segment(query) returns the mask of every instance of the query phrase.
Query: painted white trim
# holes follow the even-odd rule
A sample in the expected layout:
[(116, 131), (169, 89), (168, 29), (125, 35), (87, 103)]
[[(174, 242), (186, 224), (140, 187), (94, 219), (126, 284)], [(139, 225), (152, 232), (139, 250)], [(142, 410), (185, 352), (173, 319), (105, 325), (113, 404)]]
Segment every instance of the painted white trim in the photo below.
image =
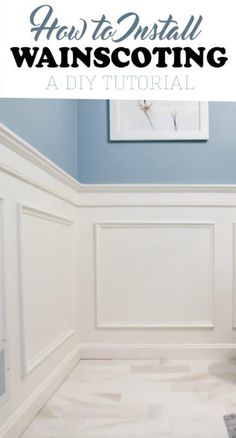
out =
[(143, 193), (229, 193), (236, 193), (236, 184), (173, 184), (84, 184), (80, 183), (79, 191), (82, 193)]
[(5, 392), (0, 399), (0, 407), (6, 403), (8, 401), (9, 397), (9, 373), (10, 370), (9, 365), (9, 357), (8, 344), (6, 340), (4, 341), (0, 341), (0, 352), (3, 351), (4, 353), (4, 366), (5, 386)]
[(20, 356), (21, 368), (21, 378), (23, 379), (26, 377), (27, 373), (26, 349), (25, 342), (24, 309), (23, 286), (23, 275), (22, 256), (23, 252), (22, 247), (22, 207), (20, 203), (18, 203), (17, 208), (17, 251), (18, 273), (18, 285), (19, 307), (19, 323), (20, 345), (20, 352), (21, 358)]
[(25, 335), (24, 316), (23, 272), (22, 261), (22, 217), (24, 214), (41, 218), (41, 219), (61, 224), (67, 226), (74, 226), (74, 220), (63, 217), (51, 212), (23, 204), (18, 203), (17, 213), (18, 233), (17, 232), (18, 240), (18, 255), (19, 299), (20, 328), (21, 359), (21, 376), (23, 380), (32, 372), (69, 338), (76, 332), (71, 326), (65, 333), (63, 333), (49, 345), (39, 352), (35, 357), (28, 361), (27, 362), (26, 355)]
[[(215, 224), (207, 222), (162, 222), (158, 221), (152, 222), (142, 221), (140, 222), (100, 222), (95, 224), (94, 242), (95, 252), (95, 301), (96, 323), (96, 327), (100, 329), (105, 328), (117, 329), (121, 328), (134, 329), (146, 329), (150, 328), (165, 329), (215, 329), (214, 321), (214, 239), (214, 230)], [(106, 228), (110, 229), (133, 228), (174, 228), (207, 228), (210, 233), (210, 274), (209, 297), (209, 321), (197, 321), (193, 322), (179, 321), (168, 323), (159, 323), (156, 321), (151, 322), (145, 321), (138, 321), (131, 323), (120, 321), (119, 322), (109, 321), (103, 322), (100, 317), (100, 308), (99, 304), (100, 302), (99, 279), (99, 235), (102, 229)]]
[(52, 343), (42, 350), (34, 357), (25, 364), (25, 376), (30, 374), (31, 373), (44, 361), (55, 351), (61, 346), (71, 337), (75, 334), (75, 330), (71, 328), (52, 342)]
[(155, 186), (98, 186), (83, 188), (80, 189), (79, 208), (94, 208), (99, 207), (104, 208), (108, 207), (117, 208), (143, 207), (147, 208), (160, 207), (209, 207), (223, 207), (227, 208), (236, 206), (236, 186), (181, 186), (163, 186), (157, 185)]
[(173, 323), (162, 323), (142, 321), (137, 321), (130, 323), (126, 321), (122, 322), (122, 321), (117, 322), (111, 321), (107, 321), (105, 322), (96, 320), (96, 327), (99, 329), (164, 329), (168, 330), (173, 329), (181, 330), (182, 329), (214, 329), (215, 325), (210, 321), (202, 321), (190, 322), (176, 321)]
[(229, 208), (236, 207), (236, 200), (224, 201), (219, 200), (218, 202), (212, 202), (211, 198), (206, 199), (204, 203), (199, 201), (193, 202), (193, 198), (190, 201), (186, 200), (185, 202), (181, 201), (167, 201), (165, 202), (158, 200), (153, 199), (151, 202), (143, 199), (143, 202), (140, 198), (138, 202), (133, 198), (129, 198), (126, 202), (118, 200), (114, 203), (114, 195), (112, 200), (107, 199), (105, 200), (89, 200), (85, 202), (81, 202), (78, 208), (82, 209), (109, 208), (116, 208), (114, 209), (123, 208), (152, 208), (156, 207), (161, 208), (169, 208), (167, 207), (175, 208), (179, 208), (183, 207), (190, 208)]
[(72, 226), (75, 222), (74, 220), (70, 219), (60, 216), (48, 211), (40, 209), (24, 204), (19, 204), (20, 206), (21, 214), (39, 218), (56, 223), (58, 223), (67, 226)]
[[(76, 180), (29, 144), (11, 130), (2, 124), (0, 124), (0, 143), (39, 168), (76, 191), (82, 193), (143, 193), (236, 193), (236, 184), (84, 184)], [(13, 169), (1, 162), (0, 165), (0, 170), (36, 187), (54, 195), (76, 206), (83, 206), (83, 202), (74, 202), (68, 197), (61, 196), (60, 193), (53, 190), (48, 186), (42, 184), (27, 175), (20, 173), (17, 169)], [(89, 204), (84, 206), (89, 206)]]
[(1, 334), (0, 337), (0, 341), (5, 341), (6, 339), (6, 306), (5, 285), (5, 255), (4, 234), (4, 198), (0, 197), (0, 240), (2, 243), (0, 250), (0, 294), (1, 298), (0, 302), (2, 302), (2, 315), (0, 315), (4, 329), (3, 339), (1, 339)]
[(73, 198), (70, 196), (65, 196), (60, 193), (62, 192), (59, 192), (53, 189), (49, 186), (42, 183), (38, 182), (38, 180), (32, 178), (22, 173), (17, 170), (6, 165), (0, 162), (0, 171), (1, 171), (9, 175), (14, 177), (23, 182), (29, 184), (29, 185), (47, 193), (74, 206), (78, 207), (78, 202), (75, 202)]
[(5, 279), (5, 253), (4, 230), (4, 198), (0, 196), (0, 239), (2, 243), (0, 250), (0, 289), (1, 301), (2, 307), (0, 316), (2, 319), (3, 333), (1, 338), (0, 336), (0, 351), (4, 350), (5, 360), (4, 364), (5, 366), (4, 374), (5, 376), (5, 388), (6, 390), (4, 395), (0, 399), (0, 405), (4, 404), (8, 401), (9, 395), (10, 380), (9, 375), (10, 370), (9, 361), (9, 352), (7, 334), (7, 318), (6, 314), (7, 310), (6, 302)]
[(94, 344), (84, 343), (81, 346), (81, 359), (212, 359), (235, 359), (236, 355), (236, 344), (127, 344), (115, 344), (103, 343), (105, 344), (98, 343)]
[[(25, 183), (57, 198), (69, 204), (78, 208), (90, 208), (99, 207), (104, 208), (109, 207), (118, 208), (122, 207), (126, 208), (131, 207), (191, 207), (219, 207), (230, 208), (236, 206), (236, 197), (232, 196), (236, 193), (236, 185), (141, 185), (82, 185), (79, 183), (75, 194), (75, 198), (63, 195), (58, 191), (20, 172), (16, 169), (10, 167), (0, 162), (0, 171), (12, 176)], [(173, 195), (174, 199), (165, 199), (159, 198), (158, 194), (164, 194)], [(199, 199), (188, 195), (192, 194), (197, 196), (202, 194), (208, 197)], [(206, 195), (211, 195), (211, 194), (218, 195), (216, 199)], [(223, 194), (231, 195), (231, 198), (222, 197)], [(151, 199), (146, 197), (147, 194), (152, 195)], [(88, 194), (88, 197), (79, 197), (84, 195)], [(187, 195), (183, 199), (182, 194)]]
[(17, 135), (11, 130), (2, 124), (0, 124), (0, 143), (6, 146), (17, 154), (46, 172), (55, 178), (59, 181), (77, 191), (79, 185), (78, 181), (77, 181), (58, 166), (34, 148), (27, 142)]
[(120, 119), (122, 112), (121, 105), (121, 101), (117, 100), (110, 100), (109, 103), (110, 135), (110, 141), (153, 141), (157, 142), (162, 141), (183, 141), (190, 140), (188, 141), (200, 140), (205, 141), (209, 139), (209, 106), (208, 102), (203, 102), (199, 101), (198, 104), (199, 119), (200, 125), (199, 130), (184, 130), (180, 131), (168, 130), (161, 131), (163, 130), (125, 130), (119, 125)]
[(69, 373), (80, 360), (80, 346), (76, 346), (60, 363), (53, 371), (36, 389), (3, 425), (0, 429), (0, 436), (3, 438), (18, 438), (51, 396)]
[(232, 227), (232, 327), (234, 331), (236, 328), (236, 222), (233, 222)]

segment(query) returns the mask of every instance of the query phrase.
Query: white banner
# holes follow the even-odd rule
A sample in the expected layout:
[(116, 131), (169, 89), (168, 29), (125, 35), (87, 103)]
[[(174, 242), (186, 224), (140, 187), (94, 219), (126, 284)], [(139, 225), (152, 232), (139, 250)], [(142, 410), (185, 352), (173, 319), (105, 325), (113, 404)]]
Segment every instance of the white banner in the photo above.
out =
[(236, 67), (234, 0), (227, 0), (218, 4), (209, 0), (165, 0), (165, 2), (128, 0), (124, 2), (116, 0), (85, 1), (71, 0), (64, 1), (52, 0), (0, 0), (0, 97), (69, 98), (130, 99), (185, 100), (236, 101), (236, 89), (235, 85)]

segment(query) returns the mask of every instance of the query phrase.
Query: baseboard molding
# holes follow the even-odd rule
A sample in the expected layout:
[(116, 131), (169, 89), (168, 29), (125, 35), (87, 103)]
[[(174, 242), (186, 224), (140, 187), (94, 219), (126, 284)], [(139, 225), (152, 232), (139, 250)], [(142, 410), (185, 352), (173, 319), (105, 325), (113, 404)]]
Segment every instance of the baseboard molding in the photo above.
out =
[(1, 438), (18, 438), (58, 387), (80, 359), (159, 359), (163, 358), (178, 359), (188, 358), (203, 359), (211, 358), (216, 359), (227, 359), (236, 358), (236, 344), (83, 344), (74, 348), (48, 377), (14, 413), (0, 429), (0, 434)]
[(55, 351), (61, 346), (71, 337), (75, 334), (75, 330), (71, 328), (66, 332), (60, 336), (53, 342), (48, 346), (37, 354), (34, 358), (29, 361), (27, 361), (24, 357), (24, 366), (24, 377), (25, 377), (35, 370), (43, 362)]
[(57, 367), (47, 378), (31, 395), (7, 421), (0, 429), (0, 438), (19, 438), (20, 436), (33, 419), (51, 396), (80, 359), (80, 347), (78, 346), (70, 352)]
[(236, 358), (236, 344), (81, 344), (80, 355), (81, 359), (163, 359), (161, 358), (170, 359), (229, 359)]

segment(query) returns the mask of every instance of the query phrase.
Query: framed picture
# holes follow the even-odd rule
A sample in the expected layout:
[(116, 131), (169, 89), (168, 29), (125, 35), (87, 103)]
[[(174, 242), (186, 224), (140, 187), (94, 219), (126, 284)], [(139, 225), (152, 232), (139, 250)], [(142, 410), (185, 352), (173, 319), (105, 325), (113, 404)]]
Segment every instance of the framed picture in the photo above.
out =
[(127, 101), (113, 100), (110, 103), (110, 141), (147, 141), (170, 140), (174, 141), (187, 140), (207, 140), (209, 136), (208, 103), (197, 101), (166, 101), (144, 100), (131, 100)]

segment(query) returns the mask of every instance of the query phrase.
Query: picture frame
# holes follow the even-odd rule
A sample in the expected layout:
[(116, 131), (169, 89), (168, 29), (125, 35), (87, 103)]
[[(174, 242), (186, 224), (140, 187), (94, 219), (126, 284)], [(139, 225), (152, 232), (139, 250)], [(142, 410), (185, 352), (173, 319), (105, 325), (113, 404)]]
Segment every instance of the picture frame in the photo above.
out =
[(110, 125), (110, 141), (185, 141), (189, 140), (202, 141), (209, 139), (209, 113), (208, 102), (192, 101), (174, 101), (122, 100), (111, 100), (109, 103)]

